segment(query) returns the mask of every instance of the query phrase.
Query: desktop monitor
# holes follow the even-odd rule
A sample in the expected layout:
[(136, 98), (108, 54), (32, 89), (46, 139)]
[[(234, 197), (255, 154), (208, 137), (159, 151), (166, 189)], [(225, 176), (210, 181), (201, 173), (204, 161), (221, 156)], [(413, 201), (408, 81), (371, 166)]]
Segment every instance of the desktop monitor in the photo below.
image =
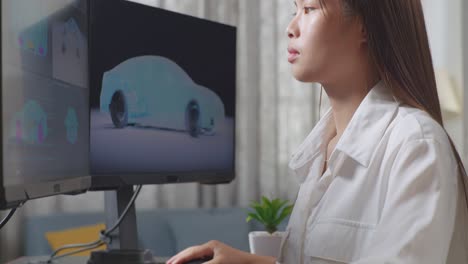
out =
[(1, 0), (1, 115), (0, 190), (0, 209), (16, 207), (26, 200), (59, 194), (75, 194), (90, 190), (116, 189), (122, 186), (183, 182), (226, 183), (233, 180), (235, 172), (236, 36), (235, 27), (122, 0)]
[(90, 97), (90, 166), (93, 189), (112, 188), (121, 185), (154, 184), (178, 182), (191, 182), (214, 183), (230, 182), (234, 177), (235, 138), (236, 34), (235, 27), (122, 0), (91, 0), (90, 17), (91, 61), (90, 80), (91, 88)]
[(90, 187), (89, 166), (89, 133), (88, 34), (88, 8), (86, 0), (42, 0), (38, 1), (24, 0), (1, 0), (1, 101), (1, 141), (0, 208), (4, 209), (14, 207), (26, 200), (50, 195), (66, 193), (78, 193), (86, 190)]

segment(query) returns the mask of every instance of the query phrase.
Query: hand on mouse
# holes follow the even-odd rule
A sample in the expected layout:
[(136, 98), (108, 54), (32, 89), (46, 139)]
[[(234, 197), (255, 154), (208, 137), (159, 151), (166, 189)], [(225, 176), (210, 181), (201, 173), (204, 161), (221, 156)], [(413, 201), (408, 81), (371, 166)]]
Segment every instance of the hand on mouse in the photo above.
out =
[(176, 255), (169, 259), (165, 264), (182, 264), (185, 262), (195, 259), (206, 257), (212, 257), (213, 259), (205, 263), (207, 264), (242, 264), (259, 263), (257, 264), (266, 263), (271, 264), (275, 263), (275, 259), (271, 257), (267, 257), (254, 255), (231, 247), (224, 244), (218, 241), (211, 241), (202, 245), (190, 247), (180, 252)]

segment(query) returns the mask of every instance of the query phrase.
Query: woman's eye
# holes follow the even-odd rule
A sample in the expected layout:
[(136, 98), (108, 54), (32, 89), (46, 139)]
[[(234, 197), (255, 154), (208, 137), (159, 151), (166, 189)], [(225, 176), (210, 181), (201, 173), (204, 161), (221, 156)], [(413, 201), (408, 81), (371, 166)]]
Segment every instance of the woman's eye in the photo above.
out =
[(307, 14), (315, 10), (315, 8), (313, 7), (304, 7), (304, 13)]

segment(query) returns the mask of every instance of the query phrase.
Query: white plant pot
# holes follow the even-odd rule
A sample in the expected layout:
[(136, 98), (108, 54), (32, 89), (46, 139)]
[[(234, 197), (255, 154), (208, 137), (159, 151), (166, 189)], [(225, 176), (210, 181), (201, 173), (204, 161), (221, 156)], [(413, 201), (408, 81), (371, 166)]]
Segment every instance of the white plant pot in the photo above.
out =
[(276, 232), (272, 234), (262, 231), (254, 231), (249, 233), (249, 238), (250, 252), (253, 254), (265, 256), (277, 257), (278, 252), (279, 252), (282, 239), (284, 232)]

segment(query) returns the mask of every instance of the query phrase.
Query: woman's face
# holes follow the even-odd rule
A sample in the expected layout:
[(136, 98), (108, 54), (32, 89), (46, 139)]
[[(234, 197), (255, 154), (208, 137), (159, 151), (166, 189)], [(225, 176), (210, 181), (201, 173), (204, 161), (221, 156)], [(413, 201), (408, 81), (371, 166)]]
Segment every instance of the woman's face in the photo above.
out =
[(288, 60), (292, 65), (293, 76), (298, 80), (305, 82), (318, 82), (324, 84), (331, 82), (335, 80), (350, 77), (352, 73), (353, 64), (359, 61), (359, 57), (363, 55), (363, 39), (364, 35), (362, 29), (357, 19), (344, 15), (344, 11), (340, 0), (326, 0), (326, 7), (321, 7), (318, 0), (295, 0), (296, 12), (287, 29), (287, 33), (289, 38), (288, 53), (289, 53)]

